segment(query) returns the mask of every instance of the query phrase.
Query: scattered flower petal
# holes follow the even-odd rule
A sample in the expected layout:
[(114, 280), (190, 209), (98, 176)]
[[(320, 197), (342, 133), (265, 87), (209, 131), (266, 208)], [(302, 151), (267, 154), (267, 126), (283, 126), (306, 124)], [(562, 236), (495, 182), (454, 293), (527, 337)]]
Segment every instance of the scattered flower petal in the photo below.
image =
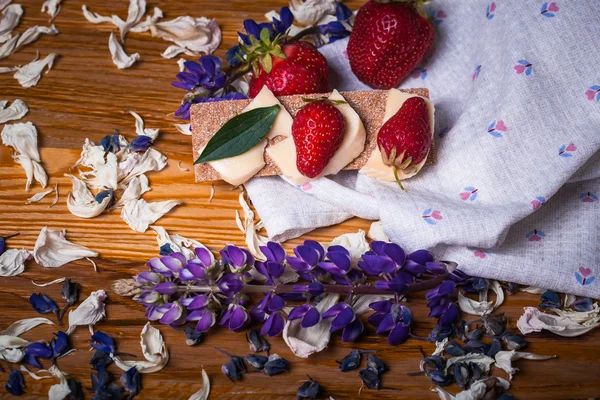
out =
[(548, 330), (560, 336), (569, 337), (574, 337), (584, 334), (600, 325), (600, 307), (596, 304), (593, 311), (588, 313), (588, 317), (584, 320), (575, 320), (568, 317), (568, 312), (563, 313), (562, 316), (545, 313), (534, 307), (524, 307), (524, 313), (517, 322), (518, 329), (525, 335), (534, 332), (539, 332), (543, 330)]
[(105, 306), (104, 302), (107, 297), (103, 289), (93, 292), (74, 310), (70, 311), (68, 317), (69, 327), (66, 333), (69, 335), (74, 331), (77, 326), (82, 325), (86, 325), (90, 326), (90, 332), (91, 330), (91, 325), (95, 325), (99, 321), (105, 316)]
[(111, 23), (113, 22), (113, 18), (108, 16), (102, 16), (96, 13), (92, 12), (88, 10), (86, 5), (83, 5), (82, 8), (83, 13), (85, 18), (90, 22), (95, 24), (106, 23), (110, 22)]
[(166, 167), (167, 163), (167, 158), (158, 151), (153, 148), (150, 148), (142, 155), (136, 152), (130, 153), (126, 156), (124, 160), (119, 162), (118, 167), (118, 177), (119, 183), (128, 184), (131, 179), (151, 171), (159, 171)]
[(151, 226), (150, 228), (154, 230), (157, 234), (156, 238), (158, 243), (159, 249), (163, 248), (163, 246), (168, 245), (172, 252), (178, 253), (182, 253), (187, 260), (196, 258), (195, 248), (202, 248), (208, 251), (212, 260), (211, 264), (214, 263), (214, 256), (207, 247), (200, 242), (192, 239), (187, 238), (177, 234), (170, 235), (162, 226)]
[(159, 219), (173, 208), (178, 205), (182, 204), (182, 202), (177, 200), (171, 200), (149, 203), (142, 199), (137, 200), (132, 200), (125, 203), (121, 213), (121, 218), (134, 230), (142, 233), (146, 231), (148, 227)]
[(41, 164), (35, 161), (24, 155), (14, 154), (13, 157), (14, 161), (22, 166), (25, 172), (27, 180), (26, 181), (25, 190), (28, 191), (34, 179), (43, 187), (45, 188), (47, 184), (48, 177), (46, 173)]
[(35, 59), (31, 62), (21, 67), (17, 67), (17, 71), (14, 76), (22, 87), (29, 88), (37, 85), (45, 69), (47, 68), (46, 73), (50, 71), (57, 55), (56, 53), (52, 53), (41, 60)]
[(191, 125), (191, 124), (187, 123), (189, 124), (174, 124), (174, 125), (179, 132), (185, 135), (190, 136), (192, 135), (192, 133), (190, 129)]
[(321, 22), (324, 17), (328, 15), (334, 15), (336, 8), (336, 1), (326, 0), (290, 0), (290, 9), (294, 17), (295, 21), (304, 26), (311, 26)]
[(140, 33), (149, 31), (151, 25), (155, 24), (160, 19), (164, 17), (163, 12), (159, 7), (155, 7), (153, 11), (153, 16), (147, 16), (146, 21), (141, 22), (129, 30), (132, 32)]
[(134, 63), (140, 59), (139, 53), (134, 53), (131, 55), (127, 55), (124, 50), (122, 46), (118, 41), (113, 33), (111, 32), (108, 43), (109, 45), (109, 49), (114, 64), (120, 69), (125, 69), (131, 67)]
[(49, 282), (43, 283), (38, 283), (32, 280), (32, 284), (39, 287), (44, 287), (59, 283), (63, 283), (66, 279), (65, 277), (62, 277)]
[(9, 249), (0, 255), (0, 276), (6, 277), (20, 275), (24, 270), (24, 266), (25, 262), (31, 258), (31, 253), (27, 250)]
[(210, 393), (210, 381), (208, 376), (204, 369), (202, 369), (202, 372), (203, 386), (199, 391), (195, 393), (190, 396), (189, 400), (207, 400)]
[(41, 34), (52, 35), (57, 35), (59, 32), (57, 28), (53, 25), (49, 27), (39, 26), (34, 26), (26, 30), (19, 38), (16, 45), (15, 50), (21, 47), (31, 43), (37, 40)]
[[(478, 400), (487, 399), (489, 394), (490, 389), (487, 381), (491, 379), (495, 380), (495, 386), (506, 390), (510, 388), (510, 383), (505, 379), (497, 377), (492, 377), (477, 381), (472, 383), (469, 389), (460, 392), (455, 396), (449, 393), (439, 386), (434, 387), (430, 389), (432, 392), (436, 392), (438, 395), (440, 400)], [(493, 389), (491, 393), (495, 396)]]
[(0, 332), (1, 335), (15, 336), (17, 337), (26, 332), (38, 326), (43, 324), (54, 325), (54, 322), (46, 318), (40, 317), (30, 318), (19, 320), (11, 324), (7, 328)]
[(338, 245), (343, 247), (347, 249), (350, 253), (353, 259), (356, 260), (360, 259), (364, 253), (370, 250), (369, 244), (366, 240), (365, 231), (360, 228), (357, 233), (352, 233), (344, 234), (333, 239), (333, 241), (325, 246), (326, 247)]
[[(11, 38), (11, 34), (12, 30), (18, 26), (20, 20), (23, 13), (23, 9), (21, 5), (17, 4), (12, 4), (4, 8), (0, 22), (0, 43), (6, 42)], [(1, 52), (0, 53), (0, 57), (2, 57)]]
[(141, 346), (144, 357), (147, 361), (136, 361), (122, 360), (118, 355), (113, 358), (116, 365), (123, 370), (126, 371), (133, 367), (134, 367), (141, 373), (151, 373), (159, 371), (165, 367), (169, 359), (169, 355), (162, 336), (159, 330), (155, 328), (148, 322), (144, 327), (141, 333)]
[(489, 290), (492, 290), (496, 295), (496, 301), (493, 303), (487, 301), (488, 289), (479, 293), (480, 299), (481, 300), (477, 301), (464, 296), (459, 290), (458, 295), (458, 303), (461, 311), (473, 315), (479, 315), (481, 316), (490, 313), (504, 302), (504, 295), (503, 290), (498, 281), (492, 280), (489, 284)]
[(131, 111), (128, 112), (135, 118), (136, 122), (136, 131), (137, 135), (144, 135), (149, 137), (154, 141), (157, 137), (159, 132), (159, 128), (152, 129), (148, 128), (144, 128), (144, 122), (140, 115), (135, 112)]
[(445, 368), (447, 372), (453, 364), (457, 362), (475, 363), (486, 373), (490, 371), (490, 367), (495, 362), (494, 358), (478, 353), (473, 353), (462, 356), (454, 357), (447, 359)]
[(165, 58), (172, 58), (182, 53), (190, 55), (197, 55), (200, 53), (210, 54), (216, 50), (221, 41), (221, 31), (216, 21), (203, 17), (197, 18), (193, 18), (189, 16), (182, 16), (172, 20), (149, 25), (152, 36), (161, 38), (168, 41), (174, 42), (176, 45), (169, 46), (161, 55)]
[(526, 352), (519, 352), (515, 350), (509, 351), (499, 351), (495, 356), (495, 366), (504, 370), (509, 374), (509, 378), (511, 381), (513, 376), (518, 370), (518, 368), (512, 368), (512, 362), (520, 359), (537, 360), (545, 360), (550, 359), (556, 357), (554, 356), (539, 355), (535, 354)]
[(46, 227), (43, 227), (34, 245), (33, 255), (37, 263), (44, 267), (51, 268), (59, 267), (73, 261), (87, 257), (95, 257), (99, 254), (91, 250), (84, 246), (72, 243), (65, 239), (66, 230), (57, 230)]
[(30, 122), (25, 123), (6, 124), (1, 134), (3, 144), (7, 146), (13, 147), (18, 154), (25, 156), (32, 160), (39, 162), (40, 161), (40, 157), (38, 149), (37, 132), (35, 125)]
[(107, 207), (112, 200), (112, 196), (110, 194), (103, 198), (101, 202), (96, 201), (95, 197), (88, 189), (85, 183), (76, 177), (65, 173), (65, 176), (69, 177), (72, 181), (73, 186), (71, 191), (68, 192), (67, 201), (67, 207), (72, 214), (81, 218), (92, 218), (101, 214)]
[(146, 0), (130, 0), (129, 5), (128, 12), (128, 16), (126, 22), (117, 16), (113, 15), (113, 23), (119, 28), (120, 32), (120, 38), (123, 43), (127, 32), (135, 25), (139, 22), (145, 13), (146, 9)]
[(546, 289), (534, 287), (533, 286), (529, 286), (527, 287), (518, 289), (521, 291), (533, 294), (541, 294), (545, 292), (546, 290)]
[(377, 241), (390, 242), (389, 238), (385, 233), (383, 226), (383, 224), (381, 220), (372, 223), (368, 232), (367, 235), (368, 238), (374, 241)]
[(40, 201), (46, 196), (54, 192), (54, 189), (50, 189), (50, 190), (39, 192), (30, 197), (25, 204), (27, 205), (33, 203), (39, 202)]
[(41, 10), (43, 12), (44, 12), (48, 13), (50, 17), (50, 21), (51, 21), (57, 16), (61, 9), (61, 1), (63, 0), (46, 0), (43, 4)]
[(115, 209), (121, 207), (126, 203), (131, 200), (137, 200), (145, 193), (151, 190), (148, 180), (146, 176), (142, 174), (131, 179), (128, 184), (127, 187), (117, 202), (110, 209)]
[(7, 102), (0, 102), (0, 124), (6, 123), (6, 122), (23, 118), (29, 110), (25, 102), (19, 99), (15, 99), (12, 103), (8, 108), (4, 108), (6, 103)]

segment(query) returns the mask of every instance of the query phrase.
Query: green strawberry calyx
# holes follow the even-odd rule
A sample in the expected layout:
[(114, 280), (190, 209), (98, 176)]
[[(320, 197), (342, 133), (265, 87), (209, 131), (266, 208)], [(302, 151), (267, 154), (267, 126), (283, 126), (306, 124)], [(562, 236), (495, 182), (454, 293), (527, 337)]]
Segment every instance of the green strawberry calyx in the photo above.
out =
[(249, 35), (250, 45), (240, 45), (240, 50), (246, 55), (245, 60), (238, 55), (245, 64), (252, 67), (254, 73), (256, 74), (260, 73), (261, 68), (267, 73), (271, 72), (273, 64), (273, 57), (284, 59), (287, 58), (281, 47), (281, 43), (286, 36), (282, 34), (277, 35), (274, 39), (271, 39), (269, 30), (267, 28), (263, 28), (260, 33), (260, 37), (257, 38), (253, 35)]

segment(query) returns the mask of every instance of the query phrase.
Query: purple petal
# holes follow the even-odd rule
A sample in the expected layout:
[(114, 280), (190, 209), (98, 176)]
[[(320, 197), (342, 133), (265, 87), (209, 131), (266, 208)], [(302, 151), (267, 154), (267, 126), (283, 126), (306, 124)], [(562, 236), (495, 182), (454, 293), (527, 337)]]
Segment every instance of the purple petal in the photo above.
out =
[(312, 240), (306, 240), (305, 242), (304, 240), (304, 245), (312, 248), (316, 250), (319, 255), (319, 260), (323, 260), (325, 253), (325, 251), (321, 244), (316, 241)]
[(328, 318), (336, 316), (343, 310), (348, 308), (350, 306), (346, 303), (338, 303), (333, 306), (323, 313), (323, 318)]
[(273, 312), (281, 310), (285, 306), (285, 302), (283, 298), (280, 296), (276, 295), (271, 298), (268, 304), (268, 311)]
[(399, 323), (395, 328), (391, 330), (388, 336), (388, 343), (391, 345), (399, 345), (405, 342), (409, 336), (410, 331), (410, 327)]
[(393, 260), (397, 265), (402, 266), (406, 259), (406, 254), (402, 248), (396, 244), (392, 243), (386, 243), (383, 247), (385, 254)]
[(286, 254), (284, 249), (283, 248), (279, 243), (271, 241), (267, 243), (268, 250), (269, 249), (272, 254), (272, 261), (274, 261), (278, 263), (282, 263), (285, 259)]
[(300, 258), (306, 262), (309, 266), (314, 266), (318, 263), (319, 259), (319, 253), (313, 248), (309, 246), (304, 246), (300, 245), (294, 249), (294, 253)]
[(172, 295), (176, 293), (178, 288), (177, 284), (173, 282), (164, 282), (154, 286), (154, 290), (159, 293), (161, 294), (168, 295)]
[(388, 300), (384, 300), (380, 301), (369, 303), (369, 307), (377, 312), (382, 313), (388, 313), (392, 307), (392, 303)]
[(187, 262), (187, 260), (185, 256), (180, 252), (174, 252), (169, 255), (179, 260), (184, 267)]
[(380, 290), (388, 290), (389, 288), (388, 282), (384, 281), (378, 280), (375, 283), (375, 287)]
[(204, 314), (204, 311), (206, 310), (193, 310), (187, 315), (186, 320), (189, 321), (197, 321), (201, 319)]
[(432, 262), (433, 261), (433, 257), (431, 253), (429, 251), (425, 250), (418, 250), (416, 251), (411, 253), (406, 257), (410, 260), (412, 260), (420, 264), (424, 265), (428, 262)]
[(160, 320), (161, 324), (171, 324), (180, 319), (182, 315), (183, 311), (182, 307), (177, 304), (178, 303), (173, 303), (168, 311), (164, 314)]
[(357, 318), (354, 312), (351, 307), (347, 307), (340, 312), (331, 322), (331, 327), (330, 332), (334, 332), (345, 327)]
[(270, 275), (274, 278), (278, 278), (282, 276), (285, 271), (285, 267), (281, 264), (276, 262), (272, 262), (270, 261), (266, 263), (267, 265), (267, 269)]
[(206, 268), (202, 265), (196, 263), (190, 262), (187, 265), (187, 270), (197, 279), (204, 279), (206, 276)]
[(272, 313), (273, 322), (271, 325), (271, 329), (269, 330), (268, 335), (270, 337), (279, 335), (283, 331), (285, 324), (285, 320), (281, 314), (281, 313), (277, 312), (273, 314)]
[(457, 319), (459, 315), (459, 311), (457, 306), (453, 303), (449, 303), (447, 310), (443, 313), (438, 322), (439, 326), (444, 326), (449, 325)]
[(151, 270), (159, 274), (167, 277), (172, 276), (172, 271), (168, 268), (162, 263), (161, 259), (157, 258), (151, 258), (147, 263), (147, 264)]
[(196, 326), (196, 331), (201, 332), (205, 332), (215, 324), (216, 320), (214, 313), (209, 311), (210, 310), (201, 310), (202, 315), (201, 316)]
[(319, 266), (329, 273), (333, 275), (344, 275), (345, 271), (339, 268), (335, 263), (331, 262), (321, 261), (323, 262), (319, 262)]
[[(369, 269), (377, 272), (370, 275), (377, 275), (382, 272), (390, 273), (395, 271), (399, 267), (391, 260), (389, 258), (376, 255), (363, 255), (362, 259), (368, 264)], [(366, 269), (365, 272), (370, 273)]]
[(160, 280), (160, 275), (154, 272), (148, 271), (144, 271), (146, 272), (140, 272), (135, 278), (138, 283), (143, 284), (154, 284), (159, 282)]
[(173, 272), (177, 273), (183, 268), (183, 264), (182, 263), (178, 258), (171, 256), (162, 256), (160, 260), (167, 268)]
[(302, 319), (300, 326), (303, 328), (307, 328), (311, 327), (315, 325), (321, 320), (321, 316), (318, 310), (314, 307), (310, 307)]
[(418, 263), (412, 260), (407, 260), (404, 265), (403, 267), (403, 271), (405, 271), (413, 275), (418, 276), (424, 272), (425, 272), (426, 268), (425, 266)]
[(387, 314), (383, 319), (378, 326), (376, 333), (379, 334), (392, 330), (397, 324), (394, 320), (393, 316), (391, 314)]
[(288, 316), (288, 320), (293, 320), (297, 319), (302, 318), (311, 307), (309, 304), (304, 304), (297, 307), (293, 308), (290, 312)]
[(274, 321), (274, 315), (276, 314), (271, 314), (267, 319), (261, 328), (261, 332), (260, 330), (261, 335), (268, 335), (269, 331), (270, 332), (272, 325)]
[(189, 281), (197, 279), (195, 275), (187, 268), (183, 268), (185, 269), (180, 270), (179, 275), (179, 279), (183, 281)]
[(237, 267), (245, 265), (246, 259), (246, 255), (241, 249), (233, 245), (229, 245), (225, 247), (224, 253), (225, 251), (228, 257), (228, 261), (230, 261), (232, 265)]
[(342, 342), (351, 342), (355, 341), (362, 332), (364, 328), (362, 323), (359, 318), (357, 318), (345, 328), (342, 333)]
[(444, 264), (435, 262), (427, 262), (426, 265), (426, 269), (430, 272), (436, 274), (441, 274), (446, 272), (446, 267)]
[(241, 329), (246, 325), (249, 320), (249, 315), (243, 307), (238, 306), (234, 306), (229, 322), (229, 330), (237, 331)]
[(368, 322), (372, 325), (376, 327), (378, 327), (387, 314), (385, 313), (374, 313), (368, 318)]
[(346, 252), (336, 251), (327, 251), (327, 258), (335, 264), (339, 268), (344, 271), (348, 271), (350, 268), (352, 263), (352, 259), (350, 254)]
[(201, 262), (206, 266), (210, 266), (213, 262), (213, 258), (212, 253), (208, 250), (204, 248), (199, 247), (194, 249), (196, 255)]
[(386, 254), (384, 250), (384, 246), (388, 243), (387, 242), (379, 241), (375, 241), (371, 243), (371, 248), (376, 254), (381, 256), (385, 256)]
[(204, 308), (208, 305), (208, 300), (207, 296), (203, 295), (196, 295), (187, 307), (190, 310), (194, 310)]
[(310, 270), (311, 268), (312, 267), (300, 258), (287, 256), (289, 257), (285, 258), (293, 270), (300, 272), (305, 272)]

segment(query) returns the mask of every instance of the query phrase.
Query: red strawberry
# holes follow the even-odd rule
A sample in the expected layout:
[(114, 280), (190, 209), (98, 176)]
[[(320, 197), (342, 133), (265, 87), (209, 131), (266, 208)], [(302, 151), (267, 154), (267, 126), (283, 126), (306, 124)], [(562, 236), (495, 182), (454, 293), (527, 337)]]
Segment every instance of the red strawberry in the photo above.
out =
[(417, 5), (419, 0), (369, 0), (357, 13), (347, 48), (351, 68), (354, 73), (361, 81), (374, 88), (389, 88), (396, 87), (419, 63), (430, 48), (434, 40), (435, 32), (431, 21), (420, 14)]
[[(427, 104), (423, 98), (417, 97), (411, 97), (405, 101), (396, 114), (394, 115), (383, 125), (378, 134), (377, 143), (382, 155), (382, 159), (384, 164), (392, 166), (397, 177), (397, 170), (406, 170), (408, 172), (426, 158), (431, 147), (432, 142), (430, 120), (428, 108)], [(397, 178), (399, 185), (402, 186)]]
[(323, 93), (328, 92), (328, 67), (326, 58), (309, 42), (299, 41), (279, 45), (286, 58), (281, 58), (275, 55), (271, 56), (272, 64), (270, 72), (266, 72), (263, 65), (259, 64), (258, 70), (254, 73), (250, 82), (249, 95), (253, 99), (265, 84), (276, 96), (300, 94)]
[(297, 153), (296, 164), (300, 173), (310, 178), (314, 178), (322, 172), (339, 147), (343, 139), (346, 125), (342, 113), (329, 101), (315, 101), (306, 105), (297, 113), (292, 125), (292, 134)]

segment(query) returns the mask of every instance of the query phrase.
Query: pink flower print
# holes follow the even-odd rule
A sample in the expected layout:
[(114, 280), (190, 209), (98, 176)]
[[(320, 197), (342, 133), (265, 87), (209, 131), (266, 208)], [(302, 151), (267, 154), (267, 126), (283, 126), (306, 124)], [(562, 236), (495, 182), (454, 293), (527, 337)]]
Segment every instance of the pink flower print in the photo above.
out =
[(545, 197), (541, 196), (537, 196), (533, 201), (532, 199), (531, 204), (533, 208), (533, 210), (536, 210), (542, 206), (546, 201)]
[(585, 192), (587, 193), (581, 193), (579, 196), (579, 197), (582, 202), (591, 203), (595, 202), (599, 200), (598, 196), (596, 194), (589, 192)]
[(443, 218), (439, 210), (432, 210), (432, 208), (428, 209), (424, 210), (422, 214), (422, 219), (427, 223), (431, 225), (435, 225), (438, 221), (442, 220)]
[(555, 16), (557, 11), (559, 11), (559, 9), (556, 3), (557, 2), (545, 2), (541, 7), (540, 12), (542, 16), (549, 18), (551, 18)]
[(545, 234), (543, 232), (536, 229), (534, 229), (534, 230), (526, 234), (525, 237), (530, 241), (541, 241), (545, 236)]
[(508, 129), (502, 120), (495, 120), (487, 127), (487, 132), (494, 137), (498, 138), (502, 138), (503, 137), (503, 133), (507, 131)]
[(487, 255), (487, 252), (481, 251), (482, 250), (477, 250), (473, 252), (474, 256), (479, 258), (481, 259), (485, 259)]
[(533, 65), (528, 61), (522, 59), (517, 61), (517, 65), (513, 66), (517, 74), (523, 74), (523, 73), (527, 76), (531, 75), (533, 69)]
[(559, 151), (558, 155), (562, 157), (572, 157), (572, 152), (576, 151), (577, 147), (571, 141), (571, 143), (567, 145), (562, 145), (559, 149)]
[(305, 184), (304, 184), (300, 186), (299, 186), (301, 190), (307, 192), (305, 191), (309, 191), (313, 188), (312, 187), (311, 183), (307, 183)]
[(600, 102), (600, 85), (596, 85), (589, 87), (589, 88), (585, 93), (589, 101), (595, 100), (599, 102)]
[(416, 67), (411, 73), (411, 77), (417, 79), (419, 78), (423, 80), (427, 77), (427, 70), (421, 67)]
[(586, 268), (582, 266), (575, 272), (575, 276), (578, 283), (579, 283), (583, 286), (589, 285), (595, 281), (595, 277), (592, 275), (592, 271), (593, 272), (591, 268)]
[(480, 73), (481, 69), (481, 65), (477, 65), (472, 75), (472, 81), (475, 81), (478, 77)]
[(346, 48), (343, 52), (343, 54), (346, 60), (350, 60), (349, 59), (348, 53)]
[(468, 200), (473, 201), (477, 198), (478, 189), (477, 189), (473, 187), (466, 187), (462, 190), (465, 190), (459, 194), (461, 199), (464, 201)]
[(442, 10), (433, 10), (428, 14), (429, 18), (434, 25), (438, 25), (442, 23), (445, 18), (447, 17), (446, 13)]
[(492, 20), (495, 14), (494, 13), (495, 9), (496, 11), (496, 6), (495, 2), (493, 2), (487, 6), (486, 11), (486, 17), (488, 20)]

